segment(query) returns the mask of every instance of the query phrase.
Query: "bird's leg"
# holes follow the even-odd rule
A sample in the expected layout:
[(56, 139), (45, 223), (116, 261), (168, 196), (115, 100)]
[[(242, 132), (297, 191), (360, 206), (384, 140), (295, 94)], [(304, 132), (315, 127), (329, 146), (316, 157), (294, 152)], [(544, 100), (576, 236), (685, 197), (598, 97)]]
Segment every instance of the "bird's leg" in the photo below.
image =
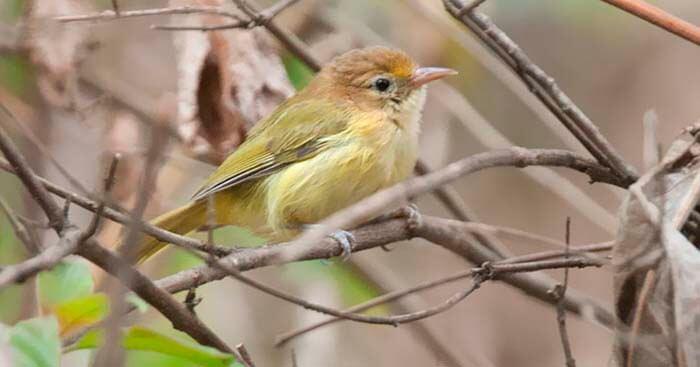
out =
[[(356, 240), (354, 236), (351, 232), (343, 230), (335, 230), (326, 236), (331, 238), (337, 242), (342, 248), (342, 253), (340, 257), (342, 261), (348, 260), (352, 252), (352, 247)], [(305, 228), (317, 228), (323, 225), (317, 224), (308, 224), (303, 226)]]

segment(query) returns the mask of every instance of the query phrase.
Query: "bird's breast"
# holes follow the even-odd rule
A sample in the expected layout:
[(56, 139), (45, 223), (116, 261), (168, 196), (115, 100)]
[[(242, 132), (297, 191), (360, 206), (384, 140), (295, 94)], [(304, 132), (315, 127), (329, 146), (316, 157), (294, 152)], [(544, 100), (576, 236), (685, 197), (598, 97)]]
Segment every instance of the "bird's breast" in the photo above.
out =
[(344, 134), (336, 136), (328, 143), (329, 147), (312, 158), (292, 165), (267, 179), (268, 195), (268, 222), (276, 233), (284, 233), (286, 228), (294, 228), (301, 224), (318, 223), (326, 217), (384, 188), (403, 180), (411, 174), (417, 157), (417, 131), (411, 131), (399, 128), (390, 121), (382, 120), (374, 120), (371, 125), (366, 125), (364, 130), (348, 131)]

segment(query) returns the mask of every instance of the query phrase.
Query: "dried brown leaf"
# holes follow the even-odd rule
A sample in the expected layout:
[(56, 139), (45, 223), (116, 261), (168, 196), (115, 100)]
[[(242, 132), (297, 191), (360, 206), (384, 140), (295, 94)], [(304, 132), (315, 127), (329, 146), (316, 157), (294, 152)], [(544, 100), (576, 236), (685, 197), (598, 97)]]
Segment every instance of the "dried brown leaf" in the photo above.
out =
[[(292, 94), (293, 89), (287, 78), (285, 70), (275, 50), (263, 29), (236, 29), (223, 32), (173, 32), (178, 55), (178, 129), (192, 155), (204, 158), (214, 163), (219, 163), (245, 139), (246, 133), (256, 122), (267, 115), (280, 103)], [(214, 16), (201, 15), (188, 18), (187, 25), (220, 25), (228, 21)], [(171, 6), (195, 5), (222, 5), (222, 1), (180, 1), (171, 1)]]
[(618, 366), (681, 366), (700, 367), (700, 315), (696, 312), (700, 301), (700, 254), (693, 244), (679, 231), (690, 211), (697, 204), (700, 172), (693, 149), (688, 149), (688, 142), (680, 142), (673, 145), (660, 165), (654, 167), (631, 187), (621, 210), (621, 221), (613, 257), (615, 268), (614, 283), (617, 315), (619, 319), (613, 359)]

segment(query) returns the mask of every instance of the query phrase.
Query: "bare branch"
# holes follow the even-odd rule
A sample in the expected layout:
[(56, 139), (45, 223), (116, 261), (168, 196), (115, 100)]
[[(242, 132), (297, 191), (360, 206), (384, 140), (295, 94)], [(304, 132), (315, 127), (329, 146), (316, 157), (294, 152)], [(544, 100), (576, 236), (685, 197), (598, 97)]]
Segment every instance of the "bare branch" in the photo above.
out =
[[(273, 36), (274, 36), (292, 53), (299, 58), (311, 68), (315, 71), (320, 71), (322, 63), (311, 54), (306, 46), (297, 36), (278, 25), (273, 19), (270, 19), (262, 24)], [(237, 6), (251, 16), (252, 20), (259, 17), (256, 8), (244, 0), (232, 0)]]
[[(21, 154), (3, 128), (0, 127), (0, 149), (8, 160), (14, 171), (22, 181), (29, 192), (46, 214), (50, 222), (50, 225), (59, 232), (63, 229), (63, 219), (62, 210), (50, 195), (44, 186), (39, 181), (26, 160)], [(0, 102), (0, 109), (16, 122), (14, 115)]]
[(505, 62), (523, 81), (530, 89), (600, 163), (611, 168), (627, 185), (635, 181), (638, 176), (632, 167), (627, 164), (600, 132), (597, 127), (569, 97), (561, 90), (552, 77), (546, 74), (540, 67), (533, 63), (520, 47), (504, 32), (500, 29), (485, 15), (476, 11), (460, 16), (460, 10), (463, 6), (461, 0), (443, 0), (445, 7), (449, 13), (471, 30)]
[[(119, 208), (109, 207), (105, 207), (103, 215), (104, 217), (126, 225), (138, 225), (139, 229), (145, 233), (169, 243), (175, 244), (179, 246), (193, 248), (206, 253), (211, 252), (211, 248), (201, 241), (191, 238), (182, 236), (169, 232), (143, 221), (137, 221), (130, 215), (124, 212)], [(33, 176), (53, 194), (66, 199), (87, 210), (94, 212), (98, 209), (101, 203), (97, 201), (80, 196), (45, 179), (39, 176)], [(9, 163), (0, 158), (0, 168), (11, 173), (15, 173), (15, 171)], [(222, 256), (231, 252), (231, 250), (227, 250), (217, 247), (213, 249), (218, 256)]]
[(233, 350), (229, 347), (200, 320), (167, 292), (157, 286), (147, 277), (130, 266), (123, 260), (91, 239), (80, 248), (79, 254), (97, 265), (112, 275), (117, 277), (123, 274), (128, 278), (128, 287), (172, 322), (174, 328), (186, 333), (199, 343), (214, 347), (224, 352), (233, 353)]
[(0, 273), (0, 289), (14, 283), (21, 282), (39, 272), (45, 270), (50, 269), (60, 262), (61, 260), (75, 252), (80, 242), (81, 233), (76, 228), (72, 228), (59, 238), (58, 243), (48, 247), (41, 253), (18, 264), (3, 267)]
[[(556, 300), (557, 320), (558, 327), (566, 362), (566, 367), (575, 367), (576, 365), (572, 352), (567, 330), (566, 325), (566, 318), (565, 309), (563, 301), (568, 287), (569, 268), (565, 268), (563, 285), (557, 284), (551, 291), (552, 297)], [(565, 240), (566, 244), (566, 248), (565, 259), (568, 259), (569, 255), (570, 235), (570, 217), (567, 217), (566, 222)]]
[(83, 238), (79, 241), (82, 242), (90, 238), (95, 234), (99, 227), (105, 210), (105, 202), (113, 186), (117, 167), (121, 157), (120, 154), (115, 154), (105, 175), (102, 190), (103, 200), (99, 203), (89, 224), (83, 233)]
[[(344, 310), (342, 312), (361, 312), (370, 308), (400, 299), (408, 295), (413, 294), (444, 285), (470, 277), (479, 272), (483, 272), (487, 269), (496, 273), (502, 272), (506, 269), (514, 270), (518, 268), (507, 268), (500, 265), (519, 263), (523, 261), (530, 261), (529, 258), (541, 258), (544, 253), (537, 253), (525, 256), (518, 256), (506, 259), (486, 268), (474, 268), (461, 271), (449, 276), (430, 281), (424, 282), (409, 288), (390, 292)], [(274, 346), (280, 346), (301, 335), (321, 327), (343, 320), (342, 318), (330, 317), (329, 318), (277, 336)], [(563, 262), (559, 261), (550, 263), (535, 263), (536, 260), (531, 261), (538, 266), (548, 266), (564, 264), (574, 266), (581, 266), (584, 264), (575, 260), (570, 262), (566, 258)], [(527, 263), (528, 271), (533, 265)]]
[(125, 18), (153, 16), (159, 15), (188, 14), (206, 14), (217, 15), (241, 21), (240, 17), (236, 14), (222, 9), (218, 7), (204, 6), (184, 6), (182, 7), (159, 8), (127, 11), (122, 11), (118, 13), (112, 10), (107, 10), (98, 13), (78, 15), (67, 15), (54, 18), (56, 20), (62, 22), (102, 21), (107, 21)]
[[(462, 222), (446, 219), (433, 218), (424, 216), (422, 225), (414, 230), (415, 235), (437, 244), (461, 256), (466, 260), (476, 264), (487, 262), (495, 263), (500, 259), (493, 259), (489, 251), (484, 251), (484, 247), (465, 238), (463, 234)], [(567, 293), (564, 302), (567, 311), (577, 314), (608, 328), (613, 326), (614, 320), (612, 313), (596, 301), (570, 288)], [(550, 304), (555, 304), (548, 292), (555, 284), (552, 280), (542, 277), (538, 277), (534, 274), (510, 274), (501, 276), (499, 280), (519, 289), (529, 296)]]

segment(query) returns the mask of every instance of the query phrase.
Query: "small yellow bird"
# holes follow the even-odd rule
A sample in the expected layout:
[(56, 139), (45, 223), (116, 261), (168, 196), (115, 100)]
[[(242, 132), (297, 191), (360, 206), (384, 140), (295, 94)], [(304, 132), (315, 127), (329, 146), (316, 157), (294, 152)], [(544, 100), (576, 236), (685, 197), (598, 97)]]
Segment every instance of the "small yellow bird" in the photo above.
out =
[[(425, 84), (457, 72), (446, 68), (420, 67), (402, 51), (383, 47), (371, 47), (351, 51), (335, 58), (318, 73), (308, 86), (283, 103), (268, 117), (260, 121), (249, 133), (247, 139), (207, 179), (188, 204), (157, 217), (151, 224), (179, 234), (187, 234), (207, 224), (207, 198), (212, 195), (216, 225), (232, 225), (245, 227), (270, 240), (281, 241), (291, 239), (307, 226), (318, 223), (329, 215), (406, 178), (411, 174), (417, 159), (419, 122), (426, 95)], [(136, 248), (136, 262), (143, 262), (167, 244), (146, 236)], [(333, 235), (349, 255), (351, 238), (349, 232), (339, 231)]]

